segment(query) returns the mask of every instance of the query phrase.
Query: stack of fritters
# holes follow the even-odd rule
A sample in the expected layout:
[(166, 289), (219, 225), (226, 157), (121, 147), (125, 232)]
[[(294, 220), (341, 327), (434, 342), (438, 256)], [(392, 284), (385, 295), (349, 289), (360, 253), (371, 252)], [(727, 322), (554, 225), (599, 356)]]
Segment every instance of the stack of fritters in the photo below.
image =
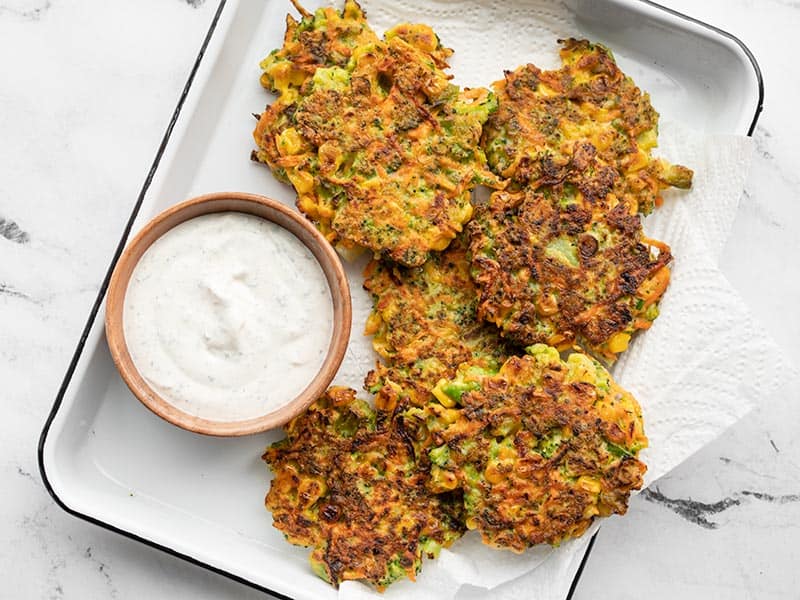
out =
[[(609, 364), (626, 348), (633, 332), (651, 325), (669, 280), (670, 248), (643, 235), (640, 218), (658, 205), (663, 188), (690, 186), (692, 172), (649, 156), (656, 142), (657, 116), (645, 95), (619, 70), (607, 48), (574, 39), (562, 43), (563, 69), (547, 73), (527, 64), (495, 84), (496, 98), (485, 90), (458, 90), (444, 72), (450, 52), (425, 25), (400, 25), (378, 40), (355, 1), (348, 0), (342, 13), (327, 8), (288, 22), (284, 46), (264, 60), (262, 83), (281, 95), (261, 116), (255, 135), (260, 150), (253, 155), (296, 188), (299, 208), (340, 248), (369, 247), (376, 255), (363, 274), (374, 306), (365, 329), (382, 361), (366, 377), (365, 388), (375, 395), (375, 411), (348, 389), (333, 388), (286, 427), (287, 436), (263, 455), (276, 474), (266, 499), (276, 526), (293, 543), (312, 547), (313, 570), (330, 583), (359, 578), (382, 588), (401, 576), (415, 577), (423, 555), (433, 556), (468, 529), (478, 530), (486, 544), (519, 552), (538, 543), (556, 544), (583, 533), (595, 517), (625, 513), (630, 492), (641, 487), (645, 466), (636, 456), (647, 444), (639, 405), (595, 359), (576, 351), (562, 361), (559, 353), (579, 346)], [(479, 182), (497, 189), (486, 202), (476, 203), (474, 220), (469, 190)]]
[(428, 473), (418, 462), (401, 422), (385, 427), (377, 423), (375, 413), (366, 402), (356, 399), (356, 392), (345, 388), (332, 388), (305, 412), (285, 426), (287, 437), (268, 449), (263, 457), (276, 473), (265, 502), (273, 514), (274, 524), (292, 544), (314, 547), (310, 559), (314, 573), (336, 585), (345, 580), (362, 579), (381, 589), (400, 577), (406, 576), (413, 580), (420, 568), (423, 555), (433, 557), (461, 535), (464, 529), (460, 493), (434, 494), (427, 487)]
[(487, 203), (478, 208), (470, 228), (473, 274), (480, 294), (479, 316), (497, 325), (508, 338), (519, 344), (546, 343), (565, 349), (577, 343), (610, 364), (626, 348), (633, 332), (648, 328), (658, 314), (658, 304), (669, 282), (671, 254), (668, 245), (644, 237), (639, 214), (649, 213), (660, 201), (660, 191), (669, 186), (690, 187), (692, 171), (651, 157), (650, 150), (656, 145), (658, 114), (632, 80), (621, 72), (606, 47), (572, 39), (562, 42), (561, 58), (565, 65), (558, 71), (542, 71), (530, 64), (519, 68), (494, 85), (500, 104), (485, 126), (483, 142), (491, 168), (510, 182), (507, 190), (495, 192)]
[[(449, 83), (450, 76), (444, 71), (451, 51), (442, 47), (433, 31), (425, 25), (400, 25), (387, 32), (379, 41), (364, 23), (364, 14), (355, 2), (348, 2), (341, 14), (326, 8), (304, 18), (300, 24), (291, 22), (283, 48), (263, 61), (264, 83), (281, 95), (260, 117), (254, 136), (259, 148), (253, 159), (267, 163), (279, 178), (295, 186), (298, 208), (314, 221), (330, 241), (344, 248), (364, 247), (408, 266), (422, 265), (432, 251), (444, 250), (472, 215), (471, 190), (478, 183), (497, 185), (496, 177), (487, 169), (479, 142), (483, 124), (497, 103), (486, 89), (462, 90)], [(344, 32), (341, 41), (331, 41), (338, 32)]]

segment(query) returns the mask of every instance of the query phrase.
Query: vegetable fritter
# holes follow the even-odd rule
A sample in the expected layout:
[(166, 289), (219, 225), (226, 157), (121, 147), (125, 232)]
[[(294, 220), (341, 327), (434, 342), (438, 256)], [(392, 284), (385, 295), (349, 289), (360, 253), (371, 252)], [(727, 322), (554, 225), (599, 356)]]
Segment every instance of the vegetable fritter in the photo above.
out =
[(399, 397), (406, 397), (414, 404), (423, 404), (431, 399), (430, 391), (440, 378), (452, 376), (460, 363), (481, 358), (489, 365), (501, 363), (508, 354), (507, 344), (501, 340), (497, 328), (479, 320), (477, 315), (478, 297), (470, 273), (470, 264), (467, 258), (466, 235), (461, 233), (444, 252), (434, 254), (423, 266), (411, 268), (399, 266), (382, 260), (374, 260), (366, 267), (364, 287), (373, 297), (373, 310), (364, 332), (373, 335), (373, 348), (390, 366), (380, 365), (367, 378), (366, 387), (373, 392), (378, 392), (377, 405), (386, 410), (393, 410)]
[(295, 3), (303, 17), (299, 23), (289, 14), (286, 18), (286, 29), (283, 46), (274, 50), (260, 64), (262, 71), (261, 82), (264, 87), (282, 96), (291, 96), (297, 94), (307, 80), (312, 77), (318, 68), (337, 66), (345, 67), (356, 48), (379, 41), (367, 23), (365, 13), (355, 0), (346, 0), (342, 12), (330, 7), (320, 8), (311, 15)]
[(564, 363), (554, 348), (536, 344), (528, 349), (529, 355), (510, 358), (497, 373), (464, 363), (453, 380), (441, 383), (434, 391), (442, 403), (409, 410), (408, 420), (424, 420), (434, 443), (430, 451), (432, 487), (438, 491), (463, 489), (467, 528), (478, 530), (486, 544), (519, 552), (540, 542), (556, 545), (569, 538), (580, 536), (597, 516), (626, 513), (630, 491), (641, 487), (646, 466), (635, 457), (648, 443), (643, 431), (640, 407), (631, 395), (620, 388), (601, 365), (584, 354), (572, 353)]
[(647, 214), (661, 202), (660, 192), (670, 186), (690, 188), (693, 174), (690, 169), (651, 157), (651, 151), (657, 144), (658, 114), (650, 103), (649, 94), (641, 92), (634, 82), (621, 71), (608, 48), (583, 40), (560, 40), (563, 67), (555, 71), (542, 71), (530, 63), (506, 74), (505, 79), (493, 84), (500, 106), (484, 128), (483, 143), (490, 166), (496, 173), (511, 180), (511, 189), (536, 188), (544, 185), (571, 184), (590, 202), (613, 193), (635, 212)]
[[(252, 158), (269, 165), (279, 179), (292, 184), (298, 195), (297, 205), (331, 241), (348, 250), (363, 247), (408, 266), (423, 265), (431, 251), (443, 251), (472, 215), (471, 189), (480, 182), (499, 188), (499, 180), (488, 170), (479, 142), (484, 122), (496, 107), (494, 95), (484, 89), (460, 90), (443, 70), (452, 51), (442, 46), (434, 32), (425, 25), (400, 25), (388, 31), (382, 41), (361, 42), (369, 38), (358, 6), (349, 2), (336, 25), (316, 15), (305, 17), (295, 30), (324, 31), (303, 46), (301, 34), (287, 32), (287, 44), (264, 62), (266, 86), (282, 91), (280, 97), (262, 113), (253, 136), (259, 148)], [(328, 28), (337, 26), (352, 33), (337, 44), (328, 41)], [(307, 65), (309, 56), (322, 64), (298, 69), (295, 65)]]
[(363, 580), (381, 589), (403, 576), (414, 579), (421, 566), (423, 556), (433, 557), (463, 534), (462, 504), (459, 492), (433, 495), (427, 488), (428, 473), (417, 460), (401, 420), (382, 425), (376, 422), (376, 414), (366, 402), (356, 399), (356, 392), (345, 388), (331, 388), (306, 411), (284, 426), (287, 437), (268, 448), (263, 457), (275, 473), (265, 504), (273, 513), (274, 524), (292, 544), (314, 547), (310, 557), (313, 572), (335, 586), (346, 580)]
[(589, 201), (573, 188), (565, 186), (522, 192), (495, 192), (486, 205), (477, 206), (475, 219), (469, 224), (472, 271), (480, 296), (478, 316), (499, 326), (507, 338), (521, 345), (544, 343), (565, 349), (577, 343), (608, 363), (627, 348), (632, 334), (639, 330), (649, 328), (658, 314), (658, 303), (669, 284), (671, 253), (667, 245), (643, 236), (640, 217), (610, 194), (605, 200)]

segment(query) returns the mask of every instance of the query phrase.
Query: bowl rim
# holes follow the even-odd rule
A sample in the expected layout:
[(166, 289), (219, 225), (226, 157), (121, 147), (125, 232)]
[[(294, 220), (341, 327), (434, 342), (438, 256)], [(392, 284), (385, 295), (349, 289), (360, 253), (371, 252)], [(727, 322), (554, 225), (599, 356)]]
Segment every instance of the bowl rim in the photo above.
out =
[[(304, 217), (283, 203), (261, 195), (242, 192), (217, 192), (194, 197), (169, 207), (148, 221), (126, 247), (115, 267), (110, 280), (106, 302), (105, 327), (106, 340), (114, 363), (126, 385), (142, 404), (158, 416), (183, 429), (206, 435), (225, 437), (255, 434), (283, 425), (298, 415), (325, 391), (335, 376), (346, 352), (352, 324), (352, 305), (348, 281), (339, 255), (325, 237)], [(290, 401), (261, 416), (235, 421), (222, 421), (198, 417), (182, 410), (169, 402), (151, 387), (141, 374), (130, 356), (124, 334), (123, 320), (125, 295), (133, 270), (151, 244), (177, 225), (198, 216), (223, 212), (237, 212), (254, 215), (273, 222), (295, 236), (312, 254), (322, 270), (329, 288), (333, 312), (332, 333), (326, 356), (319, 370), (304, 389)]]

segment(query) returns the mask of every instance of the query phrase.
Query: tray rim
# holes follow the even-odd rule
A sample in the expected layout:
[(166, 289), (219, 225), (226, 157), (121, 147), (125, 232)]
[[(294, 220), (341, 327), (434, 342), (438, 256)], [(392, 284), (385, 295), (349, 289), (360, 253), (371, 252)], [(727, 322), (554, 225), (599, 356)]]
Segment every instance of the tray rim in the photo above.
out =
[[(174, 129), (228, 0), (220, 0), (210, 24), (158, 147), (154, 158), (124, 228), (89, 314), (55, 398), (41, 431), (37, 447), (37, 462), (43, 485), (58, 507), (72, 516), (158, 550), (282, 600), (294, 600), (291, 597), (256, 583), (236, 574), (138, 534), (131, 530), (122, 528), (71, 507), (57, 493), (49, 480), (44, 448), (53, 422), (56, 418), (106, 294), (112, 273), (128, 241), (134, 223), (170, 140)], [(746, 133), (749, 138), (753, 135), (763, 109), (765, 93), (762, 71), (753, 53), (742, 40), (730, 32), (650, 0), (633, 0), (639, 3), (655, 8), (677, 18), (701, 27), (733, 42), (748, 60), (753, 69), (757, 83), (758, 99), (750, 125)], [(578, 567), (573, 577), (565, 600), (572, 600), (597, 538), (599, 529), (591, 537)]]

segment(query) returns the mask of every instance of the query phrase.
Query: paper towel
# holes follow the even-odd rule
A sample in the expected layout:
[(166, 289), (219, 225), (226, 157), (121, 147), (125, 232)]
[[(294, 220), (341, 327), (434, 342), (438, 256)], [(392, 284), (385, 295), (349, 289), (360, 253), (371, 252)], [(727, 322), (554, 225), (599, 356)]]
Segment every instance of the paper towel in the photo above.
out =
[[(779, 351), (756, 325), (743, 303), (716, 266), (730, 231), (753, 153), (750, 138), (726, 135), (707, 136), (669, 123), (662, 123), (658, 155), (695, 169), (694, 187), (688, 192), (671, 191), (665, 194), (665, 205), (645, 222), (646, 233), (671, 245), (675, 258), (672, 281), (663, 301), (661, 315), (650, 330), (638, 336), (613, 370), (615, 377), (638, 398), (642, 406), (650, 447), (641, 456), (648, 465), (647, 484), (664, 474), (711, 441), (751, 409), (755, 401), (770, 394), (784, 367), (776, 359)], [(486, 85), (502, 76), (502, 70), (532, 61), (545, 69), (559, 66), (555, 39), (581, 33), (562, 4), (540, 0), (470, 3), (447, 0), (363, 0), (371, 24), (378, 32), (406, 20), (431, 24), (445, 44), (456, 49), (452, 62), (455, 82), (465, 86)], [(496, 599), (564, 599), (597, 523), (582, 538), (564, 543), (559, 548), (537, 547), (521, 555), (489, 549), (471, 532), (433, 561), (426, 561), (417, 582), (399, 581), (380, 595), (360, 582), (342, 583), (338, 596), (344, 600), (373, 598), (468, 599), (485, 597), (488, 589)], [(361, 331), (372, 306), (369, 297), (360, 286), (365, 257), (347, 266), (353, 294), (354, 332), (336, 383), (360, 388), (365, 374), (377, 358)]]

